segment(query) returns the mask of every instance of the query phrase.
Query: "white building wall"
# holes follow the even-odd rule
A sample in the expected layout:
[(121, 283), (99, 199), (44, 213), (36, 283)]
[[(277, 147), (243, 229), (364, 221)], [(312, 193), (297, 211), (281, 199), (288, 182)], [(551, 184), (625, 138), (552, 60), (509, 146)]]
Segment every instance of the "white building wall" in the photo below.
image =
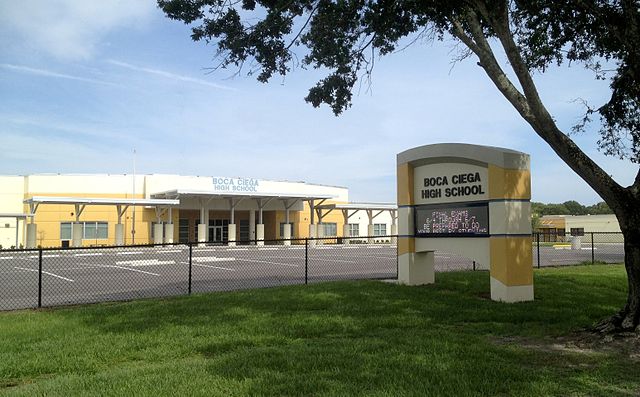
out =
[[(21, 214), (25, 212), (23, 203), (25, 184), (25, 178), (22, 176), (0, 176), (0, 213), (6, 213)], [(4, 248), (9, 248), (16, 245), (16, 227), (18, 230), (18, 245), (23, 244), (24, 222), (22, 221), (17, 222), (15, 218), (0, 218), (0, 245)]]
[[(31, 175), (26, 177), (26, 189), (25, 193), (32, 195), (53, 195), (76, 194), (96, 195), (101, 194), (120, 194), (118, 195), (132, 194), (133, 188), (133, 175), (85, 174), (39, 174), (37, 175)], [(139, 194), (143, 193), (144, 181), (144, 176), (136, 176), (136, 193)]]
[(608, 215), (592, 215), (566, 216), (565, 219), (566, 231), (570, 232), (571, 228), (584, 228), (585, 233), (592, 232), (615, 232), (613, 233), (621, 232), (617, 218), (612, 214)]
[[(368, 231), (369, 219), (366, 211), (361, 210), (354, 213), (356, 214), (351, 215), (354, 211), (350, 211), (350, 216), (348, 223), (355, 223), (359, 225), (359, 235), (364, 237), (368, 235)], [(373, 219), (373, 224), (386, 224), (386, 235), (391, 235), (392, 217), (390, 211), (385, 211)], [(389, 237), (384, 239), (380, 238), (379, 240), (389, 241)], [(374, 214), (378, 211), (374, 211)]]

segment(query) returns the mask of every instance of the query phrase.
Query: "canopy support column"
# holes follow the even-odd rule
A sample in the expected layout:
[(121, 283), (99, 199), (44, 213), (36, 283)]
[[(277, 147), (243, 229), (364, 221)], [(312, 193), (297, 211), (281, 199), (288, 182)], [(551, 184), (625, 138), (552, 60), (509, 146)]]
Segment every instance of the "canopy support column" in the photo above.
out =
[(283, 227), (283, 233), (282, 237), (284, 241), (283, 242), (284, 245), (291, 245), (292, 231), (292, 226), (290, 223), (290, 210), (299, 200), (292, 200), (291, 202), (287, 199), (283, 201), (285, 209), (285, 221)]
[(202, 200), (200, 200), (200, 219), (199, 223), (197, 227), (197, 240), (202, 247), (207, 240), (207, 233), (208, 225), (204, 222), (206, 222), (206, 213), (205, 206)]
[(86, 207), (86, 205), (75, 203), (75, 221), (72, 225), (72, 247), (81, 247), (84, 233), (83, 225), (80, 221), (80, 217), (82, 213)]
[(244, 199), (242, 198), (236, 200), (233, 198), (229, 198), (230, 216), (230, 220), (228, 226), (228, 246), (235, 246), (237, 238), (237, 227), (235, 223), (235, 209), (238, 204)]
[(373, 211), (374, 210), (366, 210), (368, 217), (369, 221), (367, 233), (368, 239), (367, 238), (368, 244), (373, 244), (374, 240), (374, 225), (373, 223), (375, 218), (383, 212), (385, 211), (383, 210), (379, 210), (374, 216)]
[(117, 223), (115, 226), (115, 243), (118, 247), (124, 245), (124, 226), (122, 223), (122, 217), (125, 213), (129, 207), (129, 205), (124, 205), (116, 205), (117, 213)]
[(257, 245), (264, 245), (264, 233), (263, 212), (264, 206), (274, 199), (271, 198), (264, 200), (261, 198), (257, 199), (259, 213), (258, 214), (258, 223), (256, 227), (256, 235)]

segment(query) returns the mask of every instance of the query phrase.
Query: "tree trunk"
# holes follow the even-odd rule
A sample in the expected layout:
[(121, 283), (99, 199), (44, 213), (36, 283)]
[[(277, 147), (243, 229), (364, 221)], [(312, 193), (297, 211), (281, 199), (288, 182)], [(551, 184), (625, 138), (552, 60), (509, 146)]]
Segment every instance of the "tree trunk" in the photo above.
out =
[(627, 200), (622, 203), (622, 207), (615, 212), (618, 219), (624, 239), (625, 265), (628, 281), (628, 292), (626, 304), (619, 312), (608, 319), (604, 320), (595, 326), (595, 330), (603, 333), (640, 330), (639, 324), (640, 320), (640, 204), (639, 200)]

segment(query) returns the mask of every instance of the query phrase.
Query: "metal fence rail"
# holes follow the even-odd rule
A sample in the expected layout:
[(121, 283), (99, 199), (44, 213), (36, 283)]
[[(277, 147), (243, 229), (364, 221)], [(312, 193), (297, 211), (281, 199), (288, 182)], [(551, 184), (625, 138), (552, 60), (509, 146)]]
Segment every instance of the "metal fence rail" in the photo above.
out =
[[(6, 310), (180, 295), (208, 292), (313, 283), (334, 280), (363, 279), (397, 279), (397, 254), (395, 242), (397, 236), (377, 236), (370, 239), (366, 237), (357, 239), (327, 238), (253, 241), (246, 245), (231, 246), (220, 243), (199, 243), (77, 248), (55, 248), (28, 250), (0, 250), (0, 310)], [(533, 234), (533, 267), (539, 267), (597, 263), (620, 263), (625, 260), (621, 233), (594, 233), (581, 236)], [(436, 272), (467, 270), (486, 270), (488, 266), (452, 253), (437, 251), (435, 255), (435, 268)]]

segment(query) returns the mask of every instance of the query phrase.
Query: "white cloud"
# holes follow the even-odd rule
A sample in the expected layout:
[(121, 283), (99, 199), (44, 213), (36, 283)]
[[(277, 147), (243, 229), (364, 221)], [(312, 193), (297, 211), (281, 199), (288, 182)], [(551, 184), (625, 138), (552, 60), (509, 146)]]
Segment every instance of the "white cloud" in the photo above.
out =
[(127, 63), (121, 61), (113, 60), (108, 60), (107, 62), (114, 65), (136, 71), (154, 75), (163, 77), (169, 79), (186, 82), (192, 83), (196, 84), (220, 89), (231, 90), (235, 90), (233, 88), (203, 80), (168, 72), (163, 70), (155, 69), (144, 67), (137, 66)]
[(24, 73), (32, 74), (41, 76), (73, 80), (97, 84), (117, 86), (117, 84), (95, 79), (87, 78), (66, 74), (55, 72), (49, 70), (33, 68), (25, 66), (20, 65), (6, 64), (0, 64), (0, 68), (8, 69), (9, 70)]
[(44, 1), (28, 0), (0, 2), (0, 47), (9, 47), (12, 42), (20, 42), (22, 46), (34, 51), (46, 53), (59, 59), (68, 60), (88, 59), (93, 55), (104, 36), (112, 30), (126, 26), (139, 26), (145, 23), (155, 10), (155, 1), (102, 0), (98, 1), (76, 0), (50, 0)]

